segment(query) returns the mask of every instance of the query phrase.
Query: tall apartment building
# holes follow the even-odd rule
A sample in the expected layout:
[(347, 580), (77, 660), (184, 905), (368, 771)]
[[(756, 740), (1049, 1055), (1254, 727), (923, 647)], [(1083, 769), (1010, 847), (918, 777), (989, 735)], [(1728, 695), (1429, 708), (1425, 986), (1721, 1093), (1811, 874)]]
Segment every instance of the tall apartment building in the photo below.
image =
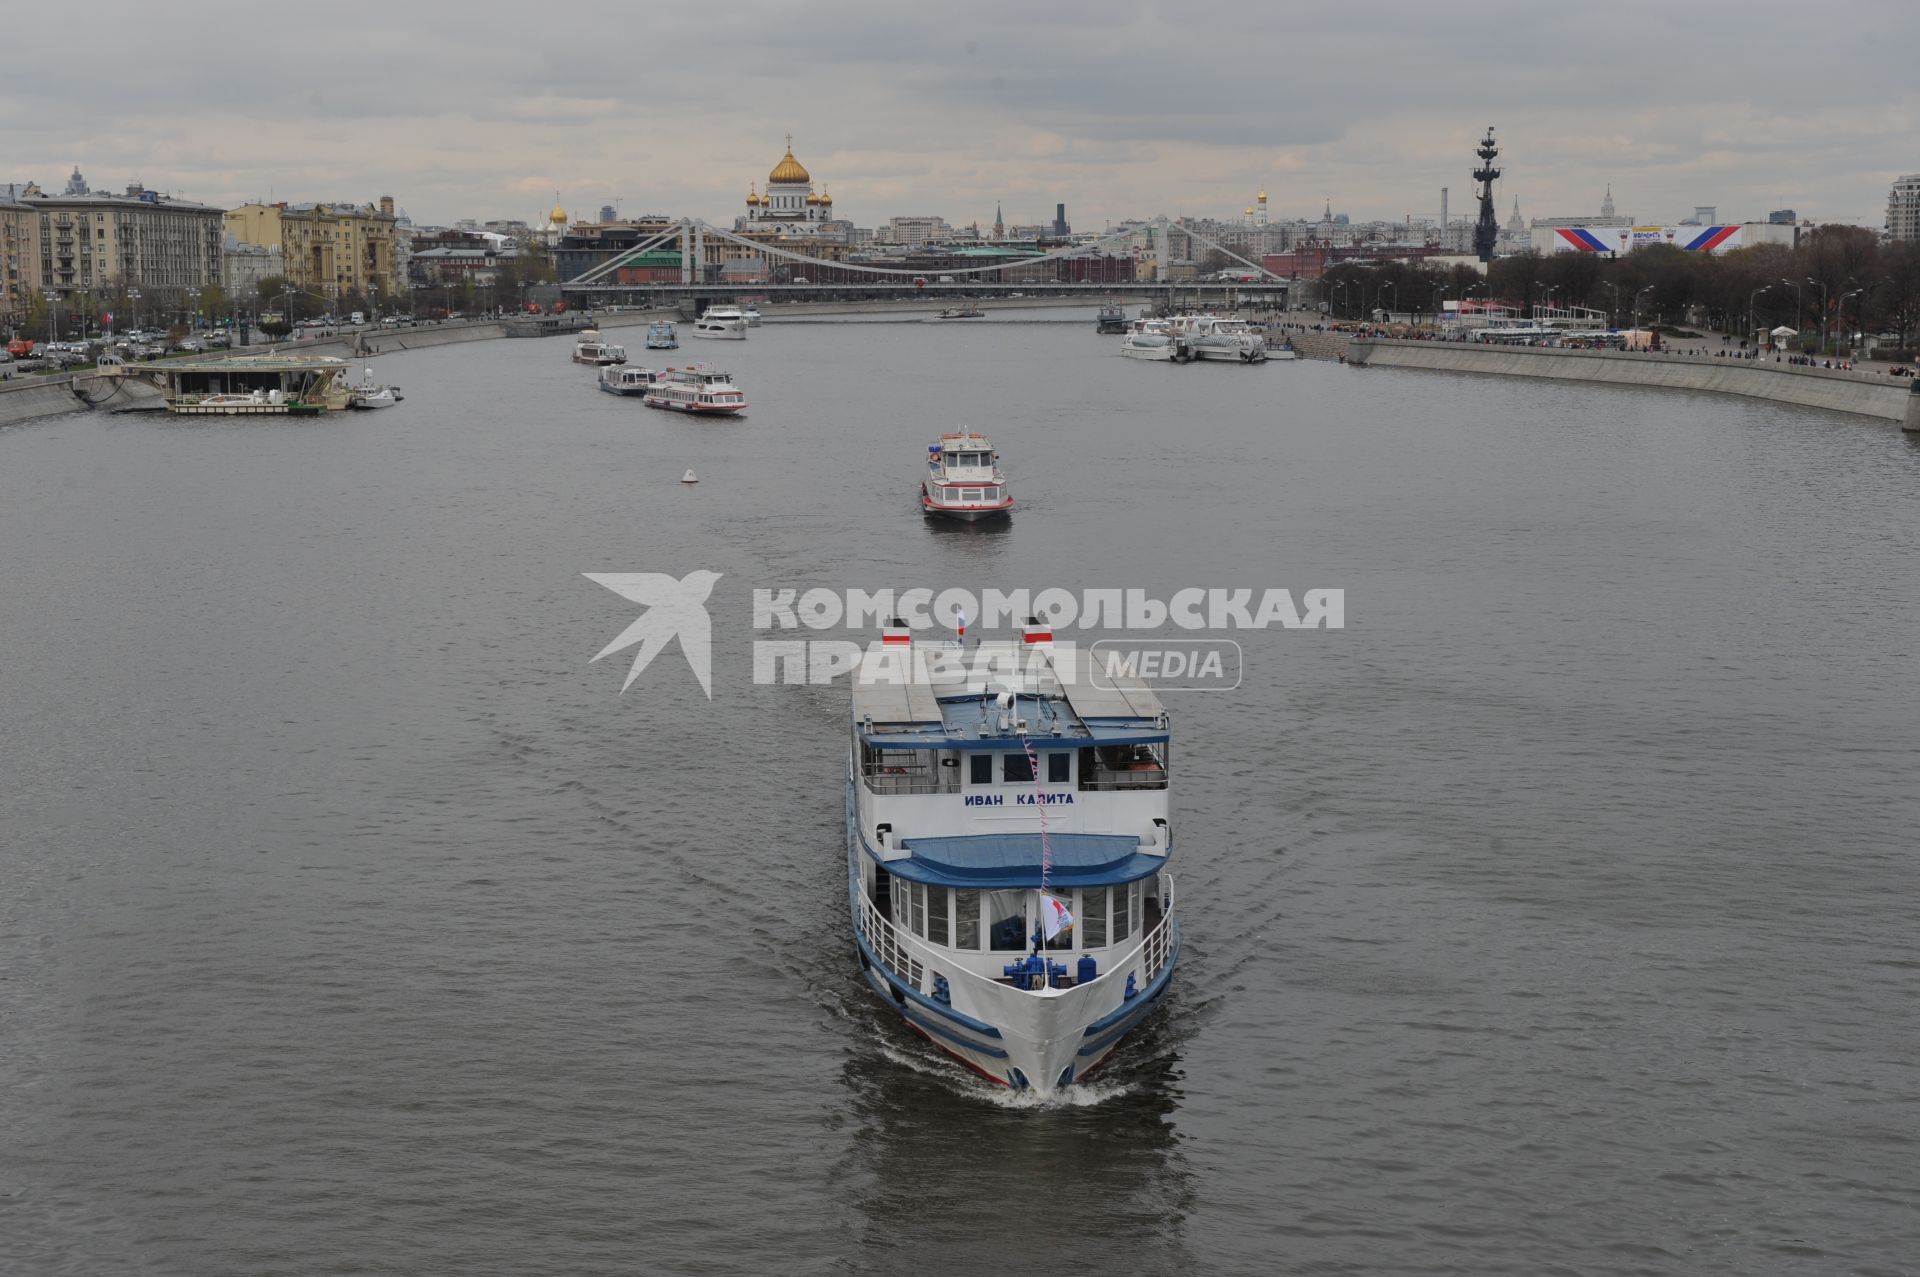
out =
[(392, 197), (383, 197), (377, 206), (339, 203), (275, 204), (249, 203), (226, 213), (226, 229), (243, 243), (281, 250), (288, 281), (322, 296), (368, 295), (374, 292), (391, 295), (403, 286), (395, 271), (395, 229), (397, 220)]
[(148, 191), (135, 182), (119, 195), (86, 190), (77, 178), (64, 193), (50, 196), (29, 183), (16, 202), (32, 211), (37, 223), (37, 286), (65, 297), (75, 293), (105, 296), (121, 289), (136, 289), (159, 305), (183, 305), (186, 293), (222, 282), (222, 209)]
[(1890, 190), (1886, 223), (1886, 232), (1889, 238), (1898, 241), (1920, 241), (1920, 173), (1903, 175), (1896, 179)]
[(23, 323), (39, 285), (38, 215), (33, 208), (11, 197), (13, 193), (7, 185), (0, 184), (0, 332), (12, 333)]

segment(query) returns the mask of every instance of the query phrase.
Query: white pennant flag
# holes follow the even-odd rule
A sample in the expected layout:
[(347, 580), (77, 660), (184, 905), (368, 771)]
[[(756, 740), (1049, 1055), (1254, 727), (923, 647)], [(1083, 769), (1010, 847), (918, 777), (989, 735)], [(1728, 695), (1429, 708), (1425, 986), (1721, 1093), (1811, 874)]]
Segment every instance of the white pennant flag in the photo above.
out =
[(1074, 920), (1065, 901), (1043, 892), (1041, 900), (1041, 916), (1044, 935), (1047, 940), (1052, 940), (1062, 931), (1073, 926)]

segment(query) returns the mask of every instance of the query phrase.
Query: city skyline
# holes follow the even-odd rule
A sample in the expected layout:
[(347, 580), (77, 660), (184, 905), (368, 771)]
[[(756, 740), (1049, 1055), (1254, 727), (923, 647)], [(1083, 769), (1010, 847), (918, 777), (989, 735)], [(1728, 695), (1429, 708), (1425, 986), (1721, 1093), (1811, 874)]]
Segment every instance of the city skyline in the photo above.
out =
[[(1503, 145), (1502, 217), (1517, 197), (1527, 217), (1589, 213), (1608, 184), (1623, 214), (1671, 222), (1704, 203), (1739, 221), (1791, 206), (1804, 218), (1879, 224), (1892, 178), (1919, 168), (1920, 101), (1898, 40), (1862, 40), (1861, 32), (1893, 27), (1901, 11), (1881, 2), (1835, 7), (1812, 23), (1785, 4), (1747, 10), (1748, 22), (1714, 25), (1709, 58), (1687, 13), (1649, 5), (1526, 14), (1483, 3), (1381, 17), (1250, 8), (1198, 30), (1160, 6), (1065, 3), (1039, 11), (991, 3), (967, 21), (849, 3), (811, 11), (803, 23), (774, 5), (746, 5), (723, 32), (697, 14), (668, 11), (636, 22), (614, 5), (590, 5), (544, 27), (506, 6), (465, 7), (459, 25), (349, 0), (322, 25), (220, 2), (205, 19), (276, 49), (297, 43), (312, 74), (290, 74), (272, 57), (222, 61), (219, 77), (179, 74), (205, 57), (204, 30), (116, 0), (101, 6), (107, 26), (139, 35), (90, 52), (85, 92), (76, 94), (56, 35), (29, 24), (17, 30), (18, 65), (0, 95), (34, 129), (14, 136), (4, 180), (58, 186), (77, 163), (99, 190), (136, 182), (228, 208), (253, 199), (364, 201), (392, 193), (417, 223), (538, 216), (558, 192), (570, 213), (594, 217), (601, 205), (730, 223), (751, 182), (763, 182), (791, 131), (796, 153), (858, 225), (919, 212), (988, 225), (997, 203), (1011, 224), (1048, 221), (1061, 201), (1077, 228), (1155, 214), (1232, 220), (1264, 188), (1275, 220), (1317, 216), (1327, 202), (1359, 221), (1437, 218), (1442, 185), (1462, 211), (1475, 138), (1493, 123)], [(707, 57), (658, 58), (662, 48), (723, 52), (724, 77)], [(1484, 62), (1488, 27), (1500, 27), (1501, 63)], [(632, 39), (583, 40), (582, 31), (630, 28)], [(1847, 76), (1811, 76), (1815, 65), (1847, 65)]]

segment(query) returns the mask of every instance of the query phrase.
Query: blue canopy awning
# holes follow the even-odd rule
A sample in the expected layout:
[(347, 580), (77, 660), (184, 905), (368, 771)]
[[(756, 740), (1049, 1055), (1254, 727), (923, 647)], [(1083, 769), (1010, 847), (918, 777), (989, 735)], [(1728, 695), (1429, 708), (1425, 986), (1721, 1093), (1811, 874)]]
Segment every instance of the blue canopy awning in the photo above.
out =
[[(887, 861), (885, 867), (892, 875), (912, 881), (964, 889), (1004, 889), (1039, 886), (1042, 851), (1040, 834), (1030, 833), (908, 838), (903, 843), (911, 854), (907, 859)], [(1165, 865), (1165, 857), (1141, 854), (1138, 839), (1131, 836), (1073, 833), (1050, 835), (1051, 861), (1049, 885), (1063, 888), (1119, 885), (1145, 878)]]

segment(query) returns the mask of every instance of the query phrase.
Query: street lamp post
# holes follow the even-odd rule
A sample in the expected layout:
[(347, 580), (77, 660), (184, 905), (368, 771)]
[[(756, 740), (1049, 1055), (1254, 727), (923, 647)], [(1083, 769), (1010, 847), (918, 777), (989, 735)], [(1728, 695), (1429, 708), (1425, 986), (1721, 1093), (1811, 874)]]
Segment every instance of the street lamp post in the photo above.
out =
[(1603, 281), (1603, 285), (1611, 291), (1611, 304), (1609, 312), (1609, 329), (1617, 328), (1619, 286), (1617, 282), (1611, 281)]
[(1828, 342), (1829, 326), (1828, 298), (1829, 294), (1827, 285), (1822, 281), (1809, 277), (1806, 282), (1813, 284), (1821, 289), (1821, 347), (1824, 354)]
[(1795, 281), (1783, 278), (1780, 282), (1794, 289), (1796, 294), (1795, 331), (1796, 329), (1796, 337), (1804, 326), (1804, 300), (1802, 286)]
[(49, 303), (48, 344), (50, 345), (56, 340), (58, 303), (60, 299), (56, 290), (47, 289), (45, 295)]
[(1770, 290), (1772, 285), (1768, 284), (1750, 292), (1748, 318), (1747, 332), (1755, 336), (1757, 346), (1757, 330), (1755, 326), (1755, 302), (1758, 296)]
[(131, 308), (132, 326), (135, 331), (139, 331), (139, 314), (138, 305), (141, 295), (138, 289), (129, 288), (127, 294)]
[[(1384, 295), (1388, 289), (1393, 289), (1397, 301), (1397, 289), (1394, 281), (1383, 281), (1376, 295), (1376, 302), (1384, 301)], [(1391, 311), (1386, 311), (1382, 308), (1388, 319), (1391, 320)]]
[(1639, 327), (1641, 309), (1640, 302), (1641, 297), (1655, 290), (1656, 286), (1651, 284), (1640, 289), (1634, 294), (1633, 309), (1633, 320), (1635, 328)]
[[(1840, 295), (1836, 306), (1837, 318), (1843, 322), (1844, 316), (1844, 305), (1848, 298), (1868, 292), (1871, 285), (1855, 288)], [(1844, 322), (1837, 324), (1839, 330), (1836, 335), (1838, 340), (1845, 340)], [(1864, 301), (1859, 309), (1864, 312), (1865, 305)], [(1836, 345), (1836, 355), (1838, 350)]]

